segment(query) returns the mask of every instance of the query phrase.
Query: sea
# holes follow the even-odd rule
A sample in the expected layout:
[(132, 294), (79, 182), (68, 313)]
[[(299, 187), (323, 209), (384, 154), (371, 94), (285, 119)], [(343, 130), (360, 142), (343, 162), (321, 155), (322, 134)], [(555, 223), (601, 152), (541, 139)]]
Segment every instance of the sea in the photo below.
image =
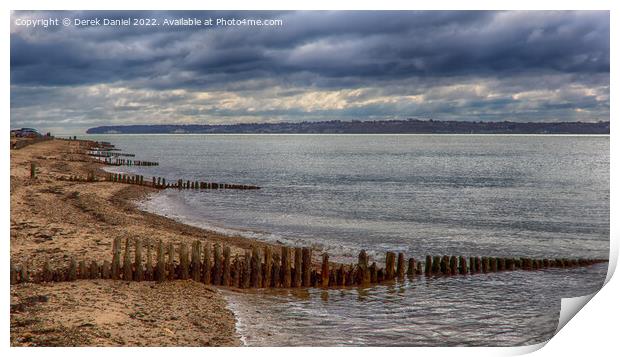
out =
[[(366, 249), (372, 260), (383, 264), (388, 249), (421, 260), (427, 255), (608, 258), (610, 229), (609, 136), (563, 135), (361, 135), (173, 134), (169, 135), (87, 135), (87, 139), (111, 142), (123, 151), (136, 154), (135, 159), (160, 162), (158, 167), (109, 167), (108, 171), (162, 177), (168, 181), (185, 180), (259, 185), (260, 190), (163, 190), (138, 203), (140, 209), (221, 233), (312, 248), (329, 254), (332, 261), (355, 262), (360, 249)], [(603, 285), (607, 272), (607, 263), (588, 267), (433, 278), (419, 277), (396, 283), (363, 288), (335, 289), (257, 290), (249, 293), (223, 292), (237, 319), (237, 330), (243, 343), (250, 346), (518, 346), (541, 343), (551, 338), (557, 328), (561, 299), (594, 293)]]

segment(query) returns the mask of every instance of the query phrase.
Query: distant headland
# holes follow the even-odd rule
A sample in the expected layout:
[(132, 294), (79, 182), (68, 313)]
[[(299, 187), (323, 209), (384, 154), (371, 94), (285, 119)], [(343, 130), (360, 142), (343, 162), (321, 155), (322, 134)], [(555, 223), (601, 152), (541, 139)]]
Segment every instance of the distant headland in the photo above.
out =
[(521, 122), (443, 121), (431, 120), (407, 119), (401, 120), (367, 121), (342, 121), (338, 120), (314, 122), (250, 123), (219, 125), (200, 125), (196, 124), (178, 125), (128, 125), (100, 126), (87, 129), (86, 134), (223, 134), (262, 133), (293, 134), (297, 133), (320, 134), (402, 134), (416, 133), (423, 134), (610, 134), (610, 121), (588, 122)]

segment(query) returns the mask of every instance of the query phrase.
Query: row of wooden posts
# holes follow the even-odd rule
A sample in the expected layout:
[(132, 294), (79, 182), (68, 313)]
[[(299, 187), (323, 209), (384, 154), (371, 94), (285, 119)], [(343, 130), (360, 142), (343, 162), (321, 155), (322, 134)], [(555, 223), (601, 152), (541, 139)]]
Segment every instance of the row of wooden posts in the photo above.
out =
[(143, 175), (132, 175), (117, 173), (109, 173), (105, 176), (107, 181), (123, 183), (143, 185), (163, 189), (167, 188), (186, 189), (236, 189), (245, 190), (260, 189), (260, 187), (254, 185), (232, 184), (208, 182), (184, 180), (180, 179), (175, 182), (166, 181), (166, 179), (161, 177), (152, 177), (151, 181), (145, 181)]
[(93, 171), (89, 171), (86, 177), (79, 175), (60, 176), (58, 179), (63, 181), (84, 182), (97, 182), (99, 181), (95, 175)]
[(243, 255), (232, 255), (231, 246), (194, 241), (190, 247), (183, 241), (176, 250), (173, 243), (164, 244), (160, 241), (153, 245), (148, 241), (125, 239), (124, 250), (120, 237), (113, 240), (112, 261), (106, 260), (102, 263), (71, 260), (67, 268), (52, 270), (48, 260), (41, 270), (31, 274), (27, 264), (17, 267), (11, 265), (11, 284), (33, 282), (72, 281), (78, 279), (110, 279), (132, 281), (162, 281), (182, 279), (189, 279), (212, 285), (241, 288), (274, 288), (363, 286), (410, 278), (423, 274), (427, 276), (486, 273), (518, 270), (533, 270), (549, 268), (569, 268), (589, 265), (607, 261), (598, 259), (547, 259), (483, 257), (427, 256), (424, 264), (414, 258), (406, 259), (404, 253), (387, 252), (385, 266), (380, 268), (374, 261), (371, 265), (367, 253), (363, 250), (358, 254), (358, 264), (330, 264), (328, 254), (323, 254), (321, 264), (314, 264), (312, 250), (307, 247), (294, 248), (282, 246), (279, 252), (268, 246), (246, 250)]
[(154, 162), (137, 160), (133, 160), (114, 158), (107, 157), (105, 158), (100, 158), (99, 160), (107, 165), (114, 166), (159, 166), (159, 162)]
[(88, 155), (95, 157), (109, 158), (110, 157), (135, 157), (135, 154), (128, 153), (124, 153), (112, 151), (109, 149), (103, 149), (99, 150), (89, 150)]

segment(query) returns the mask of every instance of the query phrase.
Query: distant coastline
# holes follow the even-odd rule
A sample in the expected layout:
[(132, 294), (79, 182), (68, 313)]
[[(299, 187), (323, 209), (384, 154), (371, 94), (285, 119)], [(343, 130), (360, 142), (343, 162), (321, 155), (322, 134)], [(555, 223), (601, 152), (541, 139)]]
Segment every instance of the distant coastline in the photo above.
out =
[(265, 133), (288, 134), (302, 133), (307, 134), (405, 134), (413, 133), (426, 134), (610, 134), (610, 121), (602, 121), (590, 123), (582, 122), (530, 122), (526, 123), (505, 121), (501, 122), (445, 121), (408, 119), (406, 120), (369, 121), (343, 121), (337, 120), (329, 121), (292, 123), (288, 122), (278, 123), (247, 123), (220, 125), (200, 125), (196, 124), (178, 125), (167, 124), (147, 125), (125, 125), (101, 126), (90, 128), (85, 132), (88, 134), (218, 134)]

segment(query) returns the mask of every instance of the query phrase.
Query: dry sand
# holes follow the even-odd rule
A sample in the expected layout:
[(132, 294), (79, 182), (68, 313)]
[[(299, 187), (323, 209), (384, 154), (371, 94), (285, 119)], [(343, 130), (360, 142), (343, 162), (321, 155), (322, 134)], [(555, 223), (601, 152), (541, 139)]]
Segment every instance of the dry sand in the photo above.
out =
[[(49, 260), (51, 266), (67, 266), (71, 257), (91, 261), (111, 260), (111, 248), (114, 237), (152, 239), (178, 243), (183, 241), (224, 242), (233, 246), (233, 254), (263, 243), (253, 241), (240, 237), (229, 237), (176, 222), (167, 218), (137, 210), (133, 202), (156, 190), (148, 187), (107, 182), (83, 183), (57, 180), (59, 177), (78, 174), (85, 177), (91, 169), (103, 180), (102, 165), (88, 157), (78, 141), (53, 140), (38, 143), (16, 150), (11, 150), (11, 263), (19, 265), (27, 262), (34, 269), (41, 269), (44, 261)], [(11, 285), (11, 345), (19, 345), (154, 346), (175, 345), (179, 346), (238, 345), (239, 339), (234, 330), (234, 315), (226, 307), (226, 302), (215, 288), (196, 283), (180, 281), (157, 284), (150, 282), (130, 283), (107, 280), (93, 280), (60, 283)], [(33, 161), (37, 163), (38, 173), (35, 179), (30, 179), (30, 165)]]

